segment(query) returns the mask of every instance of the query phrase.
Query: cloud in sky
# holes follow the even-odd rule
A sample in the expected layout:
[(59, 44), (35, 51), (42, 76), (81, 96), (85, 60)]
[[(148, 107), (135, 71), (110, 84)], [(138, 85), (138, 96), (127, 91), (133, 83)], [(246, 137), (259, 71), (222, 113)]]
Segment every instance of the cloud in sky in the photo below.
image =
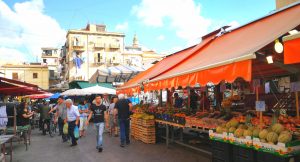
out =
[(163, 35), (159, 35), (157, 38), (157, 40), (161, 41), (165, 40), (165, 36)]
[[(211, 19), (201, 16), (201, 5), (196, 3), (192, 0), (144, 0), (139, 4), (132, 7), (132, 13), (136, 15), (138, 19), (142, 21), (146, 26), (155, 27), (170, 27), (176, 31), (176, 35), (180, 38), (184, 40), (193, 42), (198, 39), (203, 35), (207, 33), (209, 28), (212, 23)], [(169, 21), (169, 24), (165, 23)]]
[(125, 22), (123, 23), (117, 24), (115, 28), (116, 31), (127, 31), (129, 26), (128, 23), (129, 22)]
[(35, 0), (27, 1), (19, 3), (15, 3), (11, 9), (4, 1), (0, 0), (0, 51), (1, 59), (6, 59), (7, 61), (16, 59), (22, 61), (28, 60), (32, 61), (41, 54), (41, 47), (60, 47), (64, 44), (66, 32), (62, 29), (57, 21), (53, 18), (49, 16), (44, 14), (44, 5), (43, 0)]

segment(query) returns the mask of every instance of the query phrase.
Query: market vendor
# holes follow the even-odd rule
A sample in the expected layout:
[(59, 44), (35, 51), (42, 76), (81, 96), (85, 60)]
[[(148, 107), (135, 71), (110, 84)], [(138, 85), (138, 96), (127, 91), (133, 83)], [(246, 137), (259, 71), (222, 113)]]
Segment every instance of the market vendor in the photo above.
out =
[(28, 108), (28, 104), (25, 102), (23, 102), (19, 105), (20, 109), (20, 116), (19, 114), (18, 119), (20, 122), (20, 126), (26, 126), (30, 124), (30, 119), (33, 115), (33, 112), (29, 112)]
[(174, 107), (177, 108), (182, 108), (183, 106), (183, 100), (181, 97), (180, 98), (178, 93), (174, 93), (175, 102)]
[(194, 89), (191, 89), (190, 94), (190, 107), (193, 113), (195, 113), (197, 110), (197, 105), (198, 97), (199, 97), (197, 93), (196, 93)]
[(202, 96), (200, 102), (200, 108), (201, 110), (205, 110), (209, 111), (210, 107), (210, 103), (206, 93), (204, 92), (203, 94), (202, 92)]

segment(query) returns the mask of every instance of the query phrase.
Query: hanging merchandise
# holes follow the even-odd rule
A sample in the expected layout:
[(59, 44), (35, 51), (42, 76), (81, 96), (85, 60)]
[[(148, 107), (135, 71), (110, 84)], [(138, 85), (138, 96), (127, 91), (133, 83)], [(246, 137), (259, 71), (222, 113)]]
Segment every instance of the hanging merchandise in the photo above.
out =
[(279, 78), (278, 83), (279, 91), (282, 92), (287, 92), (285, 93), (289, 92), (290, 86), (290, 77), (281, 77), (283, 78)]

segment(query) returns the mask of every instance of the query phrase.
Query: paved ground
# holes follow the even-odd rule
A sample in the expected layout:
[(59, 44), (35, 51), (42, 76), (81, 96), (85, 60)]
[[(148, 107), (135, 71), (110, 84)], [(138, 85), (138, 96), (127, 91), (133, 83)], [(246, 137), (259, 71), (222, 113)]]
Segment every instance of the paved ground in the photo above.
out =
[(210, 162), (209, 158), (204, 156), (199, 153), (193, 151), (177, 145), (172, 145), (168, 150), (164, 143), (156, 144), (144, 144), (138, 141), (132, 140), (132, 143), (128, 146), (122, 149), (119, 145), (119, 138), (113, 137), (109, 137), (106, 133), (104, 137), (104, 151), (99, 154), (95, 148), (95, 134), (92, 126), (89, 126), (88, 136), (79, 140), (79, 145), (75, 147), (69, 147), (70, 143), (61, 143), (61, 139), (58, 135), (52, 138), (49, 135), (43, 136), (35, 129), (32, 134), (32, 141), (28, 151), (25, 151), (25, 145), (14, 143), (13, 160), (15, 162), (92, 162), (96, 161), (125, 162), (154, 162), (158, 161), (165, 162)]

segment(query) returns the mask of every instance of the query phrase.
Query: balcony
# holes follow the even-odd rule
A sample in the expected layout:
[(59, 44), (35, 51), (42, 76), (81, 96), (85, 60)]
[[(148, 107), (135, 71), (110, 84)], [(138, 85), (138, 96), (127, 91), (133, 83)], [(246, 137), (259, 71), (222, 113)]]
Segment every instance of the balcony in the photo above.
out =
[(95, 49), (104, 49), (105, 48), (105, 44), (103, 43), (95, 43), (94, 46)]
[(110, 49), (119, 49), (120, 48), (120, 44), (116, 43), (112, 43), (111, 45), (110, 43)]
[(75, 41), (73, 43), (73, 49), (76, 51), (84, 51), (85, 50), (84, 47), (85, 46), (83, 42)]

